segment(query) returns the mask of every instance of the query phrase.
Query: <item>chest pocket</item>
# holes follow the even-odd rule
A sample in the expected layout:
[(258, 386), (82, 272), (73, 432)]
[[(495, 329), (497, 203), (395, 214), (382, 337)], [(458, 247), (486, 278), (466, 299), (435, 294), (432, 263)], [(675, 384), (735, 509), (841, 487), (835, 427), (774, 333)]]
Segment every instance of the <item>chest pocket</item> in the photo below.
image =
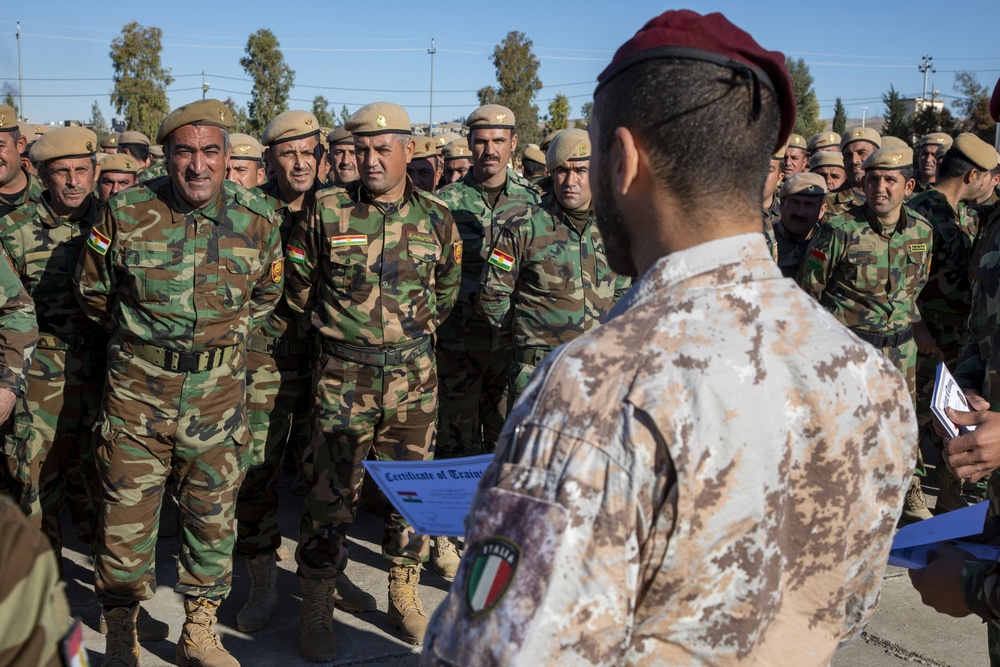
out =
[(69, 242), (64, 242), (46, 251), (32, 252), (26, 253), (24, 257), (24, 279), (25, 287), (30, 293), (35, 294), (33, 287), (37, 285), (66, 285), (75, 272), (76, 254), (73, 247)]
[(330, 281), (335, 286), (342, 289), (359, 289), (365, 284), (368, 258), (367, 245), (350, 245), (334, 247), (330, 247), (329, 252)]
[(218, 292), (226, 308), (236, 308), (247, 302), (251, 290), (261, 270), (261, 262), (259, 250), (255, 248), (239, 247), (219, 247)]
[(182, 278), (179, 267), (180, 261), (164, 242), (147, 242), (137, 241), (130, 244), (125, 253), (125, 264), (131, 279), (137, 302), (156, 303), (168, 302), (182, 295), (192, 282)]
[(915, 293), (918, 282), (927, 278), (929, 274), (930, 262), (930, 256), (928, 252), (924, 251), (907, 251), (903, 261), (904, 273), (907, 283), (907, 289)]
[(851, 268), (854, 285), (860, 291), (867, 291), (876, 287), (879, 283), (879, 267), (875, 244), (857, 244), (850, 249), (847, 254), (847, 261)]
[(432, 235), (418, 232), (408, 232), (407, 237), (407, 252), (412, 268), (416, 273), (421, 285), (426, 286), (432, 285), (435, 267), (441, 256), (441, 249)]

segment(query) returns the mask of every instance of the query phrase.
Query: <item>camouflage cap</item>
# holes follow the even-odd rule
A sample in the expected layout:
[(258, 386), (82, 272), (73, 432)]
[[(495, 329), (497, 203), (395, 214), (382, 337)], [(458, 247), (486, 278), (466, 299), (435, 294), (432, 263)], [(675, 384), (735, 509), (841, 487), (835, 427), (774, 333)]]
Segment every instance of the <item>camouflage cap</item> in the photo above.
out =
[(922, 136), (919, 141), (918, 148), (928, 145), (936, 145), (940, 146), (946, 144), (951, 144), (953, 140), (951, 136), (943, 132), (934, 132)]
[(412, 131), (408, 113), (400, 106), (390, 102), (375, 102), (362, 107), (349, 118), (344, 125), (345, 129), (357, 136), (372, 136), (391, 133), (411, 135)]
[(567, 129), (558, 133), (547, 148), (545, 162), (547, 169), (551, 172), (566, 162), (590, 160), (591, 154), (591, 145), (587, 131), (579, 129)]
[(835, 132), (821, 132), (814, 135), (807, 143), (807, 151), (810, 153), (826, 148), (833, 147), (839, 147), (841, 142), (841, 135)]
[(140, 144), (148, 146), (150, 145), (150, 139), (144, 134), (137, 131), (127, 131), (122, 133), (118, 137), (118, 144)]
[(895, 148), (907, 147), (909, 146), (904, 140), (890, 135), (881, 136), (881, 147), (886, 148), (897, 147)]
[(257, 139), (250, 135), (239, 133), (234, 133), (230, 135), (230, 159), (262, 160), (263, 148), (261, 144)]
[(424, 136), (414, 137), (415, 147), (414, 153), (412, 157), (413, 160), (437, 157), (436, 142), (432, 137)]
[(557, 130), (552, 132), (551, 132), (545, 136), (539, 145), (539, 149), (544, 153), (555, 137), (561, 130)]
[(794, 195), (801, 196), (823, 196), (827, 193), (826, 182), (822, 175), (805, 172), (796, 174), (785, 180), (779, 191), (779, 197), (783, 198)]
[(134, 174), (138, 172), (138, 163), (132, 156), (119, 153), (114, 154), (108, 154), (99, 161), (100, 169), (102, 173), (130, 173)]
[(310, 112), (298, 110), (289, 110), (278, 114), (266, 126), (260, 143), (266, 147), (278, 143), (311, 137), (320, 134), (320, 124), (314, 115)]
[(872, 144), (877, 148), (881, 148), (881, 136), (875, 129), (862, 127), (853, 129), (844, 133), (842, 137), (840, 145), (841, 151), (849, 144), (858, 141), (865, 141)]
[(818, 151), (811, 156), (809, 160), (809, 168), (812, 170), (823, 167), (831, 167), (829, 166), (844, 168), (844, 161), (841, 153), (832, 151)]
[(515, 117), (512, 111), (505, 106), (494, 104), (480, 106), (466, 119), (465, 124), (470, 130), (479, 129), (504, 129), (515, 130)]
[(30, 151), (30, 158), (34, 164), (62, 158), (74, 158), (87, 157), (95, 155), (97, 144), (97, 135), (89, 129), (84, 127), (75, 126), (54, 128), (35, 141)]
[(100, 148), (117, 148), (119, 141), (120, 133), (112, 133), (107, 134), (101, 139), (100, 144)]
[(447, 132), (433, 136), (437, 146), (442, 148), (452, 142), (462, 138), (462, 135), (452, 132)]
[(868, 156), (862, 165), (862, 169), (866, 171), (873, 170), (892, 170), (903, 169), (912, 166), (913, 158), (913, 150), (907, 146), (901, 147), (881, 147)]
[(970, 162), (980, 169), (991, 170), (997, 166), (997, 151), (990, 145), (972, 133), (964, 132), (955, 137), (951, 150), (960, 152)]
[(791, 134), (785, 148), (796, 148), (800, 149), (804, 151), (807, 150), (807, 143), (803, 136), (795, 133)]
[(471, 153), (466, 138), (458, 138), (449, 143), (443, 148), (442, 152), (445, 162), (457, 159), (471, 159)]
[(18, 119), (14, 108), (8, 105), (0, 105), (0, 132), (12, 132), (18, 129)]
[(207, 125), (219, 127), (228, 130), (233, 125), (233, 118), (231, 110), (221, 101), (213, 99), (203, 99), (181, 106), (175, 109), (164, 119), (159, 128), (156, 137), (156, 142), (160, 145), (171, 132), (185, 125)]
[(335, 127), (328, 135), (326, 139), (328, 144), (332, 146), (333, 145), (346, 144), (353, 145), (353, 134), (345, 129), (343, 125)]

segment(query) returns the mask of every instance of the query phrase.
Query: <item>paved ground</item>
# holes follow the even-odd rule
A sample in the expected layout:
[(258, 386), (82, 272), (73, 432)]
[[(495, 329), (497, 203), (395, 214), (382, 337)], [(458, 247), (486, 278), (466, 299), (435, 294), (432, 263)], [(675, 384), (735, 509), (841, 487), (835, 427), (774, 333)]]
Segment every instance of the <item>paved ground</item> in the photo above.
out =
[[(941, 616), (921, 604), (903, 569), (891, 568), (885, 577), (880, 608), (861, 640), (837, 653), (833, 667), (897, 667), (905, 664), (958, 667), (981, 667), (988, 664), (985, 629), (976, 617), (957, 619)], [(355, 616), (337, 611), (335, 618), (340, 628), (340, 656), (329, 665), (383, 665), (401, 667), (416, 665), (418, 650), (403, 643), (386, 621), (386, 569), (380, 553), (381, 524), (376, 516), (361, 511), (350, 547), (352, 561), (347, 571), (351, 579), (378, 598), (378, 611)], [(296, 652), (300, 595), (293, 557), (280, 562), (278, 608), (267, 630), (247, 635), (235, 629), (235, 615), (245, 600), (247, 579), (242, 559), (237, 559), (233, 592), (220, 609), (220, 630), (225, 645), (245, 667), (272, 666), (295, 667), (316, 664), (303, 661)], [(176, 578), (175, 566), (178, 538), (161, 540), (157, 553), (158, 593), (146, 606), (154, 617), (169, 621), (171, 629), (169, 640), (143, 645), (142, 667), (172, 665), (174, 649), (183, 620), (181, 597), (171, 590)], [(92, 665), (100, 665), (105, 640), (96, 632), (98, 613), (93, 593), (91, 565), (81, 545), (68, 536), (64, 555), (70, 602), (75, 614), (83, 619)], [(297, 535), (302, 500), (289, 493), (287, 477), (283, 481), (281, 521), (284, 536)], [(426, 609), (431, 610), (442, 600), (449, 583), (425, 570), (419, 590)], [(294, 542), (286, 537), (283, 545), (294, 554)], [(792, 655), (788, 664), (796, 664)]]

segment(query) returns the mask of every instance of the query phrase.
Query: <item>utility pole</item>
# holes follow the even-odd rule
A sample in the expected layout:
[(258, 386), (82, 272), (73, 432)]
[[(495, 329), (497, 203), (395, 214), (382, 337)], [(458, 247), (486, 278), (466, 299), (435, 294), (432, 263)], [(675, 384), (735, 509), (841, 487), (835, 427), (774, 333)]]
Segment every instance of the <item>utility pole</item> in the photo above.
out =
[(202, 74), (202, 78), (203, 100), (206, 99), (206, 95), (209, 89), (210, 89), (210, 85), (205, 81), (205, 73), (203, 69)]
[(862, 123), (861, 125), (863, 129), (865, 127), (866, 117), (866, 113), (868, 108), (867, 106), (863, 106), (861, 107), (862, 113)]
[(918, 66), (918, 70), (923, 73), (924, 77), (922, 100), (924, 105), (926, 105), (926, 100), (928, 84), (928, 73), (937, 73), (932, 63), (933, 57), (929, 55), (924, 55), (922, 58), (922, 63)]
[(21, 57), (21, 52), (20, 29), (19, 22), (18, 20), (16, 34), (18, 50), (19, 85), (19, 109), (21, 118), (27, 118), (24, 107), (23, 100), (23, 79)]
[(436, 52), (434, 37), (431, 40), (431, 47), (428, 51), (431, 57), (430, 80), (430, 108), (429, 115), (428, 136), (432, 136), (433, 118), (433, 96), (434, 74), (434, 56)]

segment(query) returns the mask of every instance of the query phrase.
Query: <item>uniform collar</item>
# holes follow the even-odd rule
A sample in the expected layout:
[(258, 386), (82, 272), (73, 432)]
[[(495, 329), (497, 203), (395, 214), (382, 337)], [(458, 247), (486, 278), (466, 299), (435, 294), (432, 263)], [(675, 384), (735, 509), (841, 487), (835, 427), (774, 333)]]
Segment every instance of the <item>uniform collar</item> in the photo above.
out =
[(195, 208), (176, 192), (172, 181), (170, 181), (169, 190), (170, 208), (176, 214), (182, 217), (196, 214), (201, 216), (214, 222), (219, 222), (221, 219), (223, 194), (225, 189), (223, 184), (218, 194), (211, 202), (200, 208)]
[(66, 224), (78, 224), (85, 221), (95, 221), (99, 207), (95, 197), (92, 194), (88, 196), (87, 205), (82, 215), (76, 219), (72, 220), (66, 217), (57, 216), (50, 206), (49, 202), (50, 196), (48, 191), (44, 191), (36, 208), (39, 219), (44, 227), (53, 228)]

